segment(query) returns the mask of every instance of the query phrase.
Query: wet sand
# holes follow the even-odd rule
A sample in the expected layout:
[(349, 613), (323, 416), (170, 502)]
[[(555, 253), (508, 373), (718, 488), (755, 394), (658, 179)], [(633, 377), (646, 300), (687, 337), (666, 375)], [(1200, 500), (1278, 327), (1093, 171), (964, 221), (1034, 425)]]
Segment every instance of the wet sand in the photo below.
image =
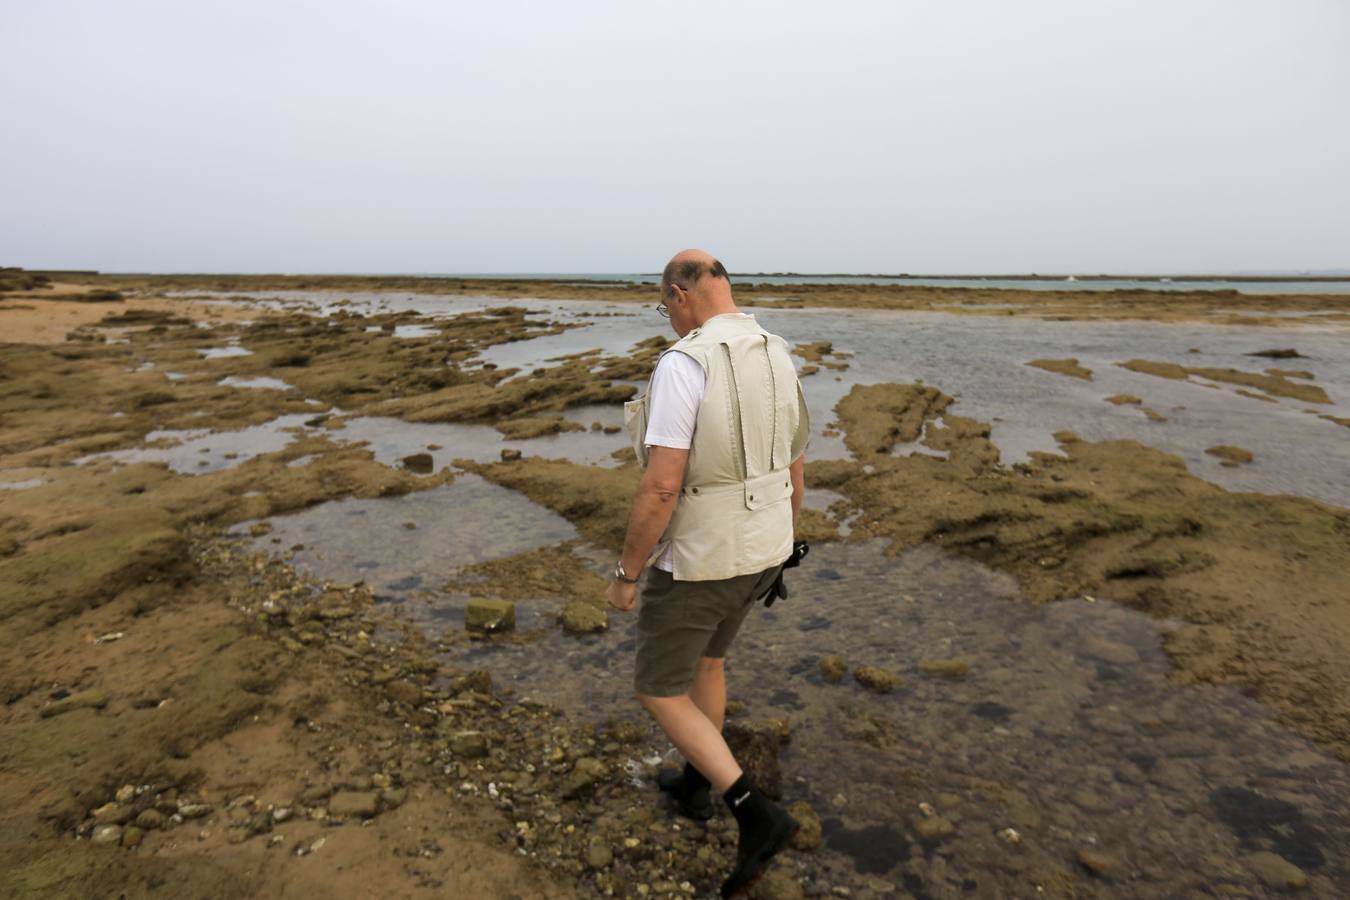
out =
[[(492, 645), (468, 640), (456, 615), (437, 619), (377, 602), (378, 585), (305, 575), (298, 562), (333, 549), (286, 538), (278, 517), (344, 499), (353, 504), (453, 488), (472, 477), (442, 468), (455, 447), (426, 447), (432, 472), (341, 438), (349, 423), (402, 420), (426, 427), (506, 427), (525, 448), (586, 410), (629, 398), (663, 344), (635, 334), (628, 354), (582, 353), (526, 375), (486, 364), (483, 353), (577, 326), (507, 305), (443, 318), (339, 310), (326, 318), (254, 306), (134, 296), (102, 304), (6, 297), (0, 304), (0, 453), (0, 518), (0, 638), (23, 651), (0, 661), (2, 884), (32, 896), (68, 896), (116, 885), (132, 894), (170, 883), (176, 896), (344, 895), (350, 865), (398, 895), (541, 895), (688, 895), (712, 889), (731, 855), (729, 822), (680, 830), (644, 785), (660, 740), (629, 706), (604, 715), (550, 701), (519, 703), (509, 673), (474, 668)], [(1235, 685), (1329, 755), (1350, 760), (1350, 618), (1341, 575), (1350, 552), (1350, 513), (1311, 499), (1228, 492), (1189, 473), (1181, 460), (1138, 443), (1057, 436), (1061, 452), (1003, 466), (988, 423), (960, 415), (962, 403), (931, 384), (854, 385), (834, 410), (849, 458), (809, 463), (808, 484), (836, 499), (808, 513), (813, 537), (902, 559), (937, 548), (1012, 579), (1014, 602), (1033, 607), (1113, 601), (1159, 620), (1172, 683)], [(812, 795), (827, 847), (792, 854), (774, 869), (773, 897), (846, 886), (854, 896), (941, 895), (971, 881), (986, 896), (1166, 896), (1185, 879), (1118, 833), (1106, 848), (1054, 837), (1010, 782), (935, 763), (941, 748), (911, 749), (861, 687), (836, 726), (883, 751), (876, 775), (900, 771), (933, 808), (887, 826), (903, 869), (848, 852), (884, 810), (841, 815), (828, 796)], [(528, 453), (520, 461), (461, 460), (459, 467), (556, 513), (597, 553), (618, 543), (637, 470), (621, 456), (600, 467)], [(598, 561), (572, 540), (458, 567), (438, 589), (518, 600), (526, 618), (504, 642), (525, 652), (563, 627), (556, 619), (596, 590)], [(1271, 311), (1344, 312), (1335, 300), (1168, 296), (1131, 299), (1090, 295), (1033, 299), (1014, 315), (1113, 317), (1223, 321), (1250, 299), (1248, 322), (1289, 323)], [(1237, 837), (1243, 849), (1210, 876), (1252, 896), (1287, 874), (1297, 864), (1312, 896), (1337, 896), (1345, 861), (1261, 836)], [(931, 310), (976, 297), (844, 289), (813, 292), (807, 303)], [(777, 747), (767, 698), (746, 719), (750, 742), (790, 763), (794, 749)], [(851, 362), (832, 346), (802, 345), (798, 354), (824, 378)], [(155, 288), (260, 290), (272, 281), (156, 279)], [(1209, 782), (1259, 797), (1272, 788), (1225, 770)], [(1115, 667), (1134, 666), (1118, 635), (1092, 646)], [(1279, 391), (1298, 374), (1259, 372), (1238, 384)], [(211, 434), (249, 428), (284, 436), (276, 446)], [(507, 297), (537, 285), (477, 285), (452, 290)], [(1317, 757), (1323, 784), (1342, 784), (1345, 768)], [(996, 852), (1008, 857), (988, 872), (952, 873)], [(1027, 835), (1024, 851), (995, 836), (997, 822)], [(854, 561), (884, 574), (893, 563), (865, 555)]]

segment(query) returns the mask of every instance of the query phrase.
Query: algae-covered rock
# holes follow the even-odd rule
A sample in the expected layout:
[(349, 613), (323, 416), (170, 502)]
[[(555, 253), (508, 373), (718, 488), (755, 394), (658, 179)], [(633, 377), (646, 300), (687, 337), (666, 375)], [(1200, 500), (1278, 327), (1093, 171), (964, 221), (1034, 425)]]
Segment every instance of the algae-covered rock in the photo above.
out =
[(1216, 445), (1206, 449), (1205, 453), (1218, 458), (1224, 467), (1235, 467), (1239, 465), (1253, 462), (1254, 456), (1250, 451), (1239, 447), (1227, 445)]
[(1308, 880), (1306, 874), (1296, 866), (1273, 852), (1262, 851), (1249, 855), (1246, 859), (1247, 865), (1266, 886), (1280, 890), (1298, 890), (1307, 886)]
[(465, 611), (465, 626), (468, 631), (481, 634), (496, 633), (515, 629), (515, 605), (510, 601), (490, 599), (472, 599), (467, 605)]
[(566, 799), (573, 799), (592, 790), (595, 785), (604, 778), (607, 772), (605, 765), (599, 760), (589, 757), (582, 757), (576, 761), (572, 771), (564, 781), (561, 792), (562, 797)]
[(828, 680), (835, 683), (839, 682), (848, 671), (848, 666), (844, 658), (838, 655), (827, 655), (819, 660), (819, 669), (823, 676)]
[(487, 755), (488, 749), (486, 736), (479, 731), (461, 731), (456, 733), (451, 737), (450, 746), (454, 756), (462, 758), (480, 758)]
[(862, 666), (855, 670), (854, 677), (857, 682), (867, 688), (880, 693), (890, 693), (902, 683), (902, 679), (897, 675), (887, 670), (873, 666)]
[(924, 659), (919, 664), (920, 671), (926, 674), (937, 675), (952, 678), (962, 678), (967, 675), (970, 669), (970, 663), (963, 659)]
[(1026, 365), (1055, 373), (1086, 380), (1092, 380), (1092, 370), (1082, 367), (1076, 357), (1067, 359), (1039, 359), (1028, 362)]
[(574, 634), (585, 634), (606, 631), (609, 625), (608, 612), (597, 605), (583, 600), (575, 599), (568, 602), (560, 615), (560, 620), (565, 631)]
[(1092, 874), (1102, 878), (1109, 878), (1122, 872), (1125, 866), (1124, 862), (1119, 856), (1091, 848), (1079, 849), (1076, 857), (1078, 862)]
[(788, 810), (790, 814), (799, 823), (800, 827), (790, 840), (790, 846), (794, 849), (801, 851), (813, 851), (821, 846), (823, 835), (822, 823), (814, 809), (807, 801), (797, 801), (790, 806)]
[(921, 840), (932, 841), (952, 834), (955, 830), (954, 824), (946, 818), (940, 815), (933, 815), (921, 818), (913, 823), (913, 828), (916, 834)]

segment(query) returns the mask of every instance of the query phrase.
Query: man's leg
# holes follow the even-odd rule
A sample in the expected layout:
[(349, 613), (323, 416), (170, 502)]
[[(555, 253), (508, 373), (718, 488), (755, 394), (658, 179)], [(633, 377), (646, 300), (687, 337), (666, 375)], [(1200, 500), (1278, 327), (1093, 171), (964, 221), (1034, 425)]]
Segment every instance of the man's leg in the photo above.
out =
[(690, 697), (695, 704), (720, 731), (724, 723), (726, 703), (725, 657), (710, 657), (704, 656), (699, 659), (696, 667), (693, 684), (690, 691)]
[(741, 777), (742, 772), (721, 734), (720, 727), (712, 721), (688, 694), (672, 697), (658, 697), (637, 693), (637, 700), (650, 713), (683, 756), (720, 792), (724, 792)]

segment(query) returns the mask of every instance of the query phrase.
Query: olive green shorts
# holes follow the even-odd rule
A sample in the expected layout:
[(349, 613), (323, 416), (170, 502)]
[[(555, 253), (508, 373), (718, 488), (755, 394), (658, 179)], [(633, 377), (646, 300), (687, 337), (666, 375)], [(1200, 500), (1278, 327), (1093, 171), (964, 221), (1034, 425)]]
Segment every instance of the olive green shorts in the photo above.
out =
[(750, 607), (768, 591), (781, 567), (776, 565), (762, 572), (711, 581), (676, 581), (669, 572), (654, 568), (648, 572), (641, 591), (637, 628), (635, 686), (637, 692), (648, 696), (671, 697), (689, 693), (699, 657), (724, 658)]

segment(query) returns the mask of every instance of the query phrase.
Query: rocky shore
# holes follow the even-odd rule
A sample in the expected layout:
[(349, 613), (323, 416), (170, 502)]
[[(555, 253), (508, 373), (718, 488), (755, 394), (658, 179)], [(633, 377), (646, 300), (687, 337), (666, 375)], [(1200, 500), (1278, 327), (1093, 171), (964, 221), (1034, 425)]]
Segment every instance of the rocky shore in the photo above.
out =
[[(415, 422), (479, 423), (525, 439), (567, 429), (566, 410), (627, 400), (665, 343), (648, 339), (626, 354), (582, 353), (525, 377), (482, 361), (485, 348), (561, 332), (573, 326), (508, 305), (441, 319), (340, 309), (326, 317), (135, 294), (152, 289), (314, 288), (307, 280), (227, 278), (98, 280), (75, 291), (124, 290), (128, 299), (86, 303), (57, 336), (42, 305), (78, 300), (4, 299), (0, 323), (31, 322), (26, 342), (0, 343), (0, 447), (9, 489), (0, 491), (0, 638), (15, 651), (0, 658), (0, 886), (13, 895), (344, 896), (376, 882), (391, 896), (708, 896), (734, 855), (734, 827), (726, 815), (700, 826), (674, 817), (650, 783), (667, 747), (637, 710), (595, 722), (503, 687), (490, 668), (446, 666), (447, 654), (471, 640), (459, 622), (432, 636), (376, 603), (369, 586), (319, 580), (225, 532), (231, 527), (346, 497), (395, 497), (452, 483), (453, 471), (423, 474), (341, 440), (343, 412)], [(1350, 760), (1350, 624), (1341, 575), (1350, 553), (1350, 513), (1309, 499), (1230, 493), (1189, 474), (1180, 460), (1139, 444), (1057, 436), (1062, 452), (1003, 467), (986, 423), (958, 415), (961, 403), (934, 385), (855, 385), (834, 410), (851, 459), (808, 463), (808, 485), (839, 495), (828, 510), (807, 510), (803, 525), (813, 540), (938, 546), (1014, 576), (1031, 604), (1085, 597), (1111, 599), (1173, 623), (1164, 635), (1175, 681), (1238, 684), (1327, 751)], [(905, 879), (836, 869), (818, 854), (824, 832), (866, 843), (783, 781), (779, 791), (808, 826), (755, 896), (941, 896), (962, 886), (945, 874), (944, 849), (989, 819), (988, 839), (1011, 854), (994, 885), (1023, 885), (1026, 896), (1118, 896), (1132, 869), (1110, 850), (1086, 846), (1069, 862), (1025, 836), (1042, 826), (1006, 786), (970, 775), (959, 793), (932, 797), (905, 822)], [(597, 548), (618, 543), (637, 471), (630, 460), (604, 468), (532, 456), (458, 465), (561, 515)], [(446, 587), (516, 602), (545, 593), (556, 600), (556, 628), (583, 635), (608, 628), (595, 568), (568, 543), (456, 571)], [(1084, 297), (1029, 298), (1022, 315), (1062, 315), (1074, 303), (1102, 315), (1220, 319), (1247, 299)], [(214, 451), (169, 465), (136, 460), (137, 447), (281, 422), (280, 448)], [(1325, 876), (1303, 870), (1273, 843), (1234, 864), (1233, 885), (1330, 892)], [(774, 781), (791, 722), (738, 713), (728, 731), (765, 781)], [(909, 678), (866, 659), (827, 658), (819, 675), (838, 689), (892, 697)], [(838, 289), (803, 292), (803, 304), (931, 309), (953, 297)], [(959, 685), (971, 661), (936, 654), (917, 667), (919, 676)], [(832, 346), (802, 345), (797, 352), (824, 377), (850, 364)], [(854, 727), (893, 755), (915, 756), (899, 737), (863, 718)], [(439, 289), (514, 297), (537, 286), (464, 284)], [(1102, 641), (1095, 652), (1111, 666), (1129, 666), (1131, 649)], [(1281, 390), (1297, 373), (1264, 373), (1255, 390)], [(291, 389), (257, 390), (236, 383), (275, 378)], [(900, 777), (922, 786), (921, 759), (912, 758)], [(896, 456), (895, 446), (917, 443), (938, 453)], [(1256, 296), (1250, 309), (1285, 308)], [(750, 302), (784, 303), (751, 290)]]

